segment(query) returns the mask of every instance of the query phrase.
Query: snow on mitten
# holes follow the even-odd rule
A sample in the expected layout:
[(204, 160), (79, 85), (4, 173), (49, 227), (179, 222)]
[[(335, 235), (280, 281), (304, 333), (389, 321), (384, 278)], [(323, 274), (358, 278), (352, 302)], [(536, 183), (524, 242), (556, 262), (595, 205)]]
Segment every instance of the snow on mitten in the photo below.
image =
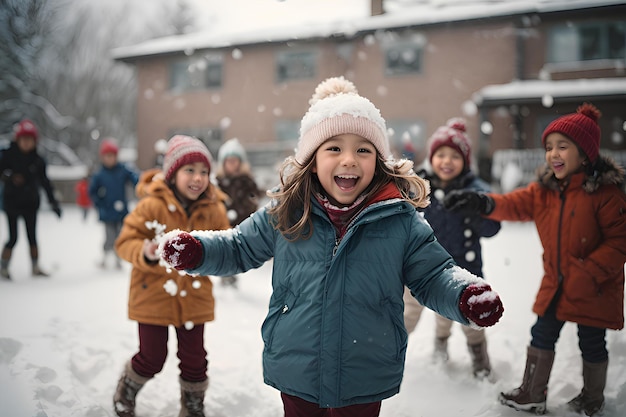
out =
[(161, 258), (172, 267), (178, 270), (184, 270), (193, 269), (199, 265), (203, 256), (203, 248), (200, 242), (190, 234), (186, 232), (180, 231), (172, 236), (165, 236), (164, 240), (160, 245)]
[(482, 327), (487, 327), (492, 326), (498, 322), (503, 313), (503, 305), (498, 294), (492, 290), (490, 286), (486, 284), (471, 284), (462, 292), (459, 304), (460, 310), (470, 322)]

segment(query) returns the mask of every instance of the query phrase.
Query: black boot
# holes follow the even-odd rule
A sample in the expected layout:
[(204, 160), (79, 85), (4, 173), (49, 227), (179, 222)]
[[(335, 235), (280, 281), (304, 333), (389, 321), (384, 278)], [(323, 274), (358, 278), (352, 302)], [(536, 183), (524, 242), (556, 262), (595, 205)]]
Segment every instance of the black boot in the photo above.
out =
[(10, 280), (11, 280), (10, 274), (9, 273), (8, 268), (12, 253), (12, 249), (10, 248), (5, 247), (2, 251), (0, 258), (0, 276), (5, 279)]

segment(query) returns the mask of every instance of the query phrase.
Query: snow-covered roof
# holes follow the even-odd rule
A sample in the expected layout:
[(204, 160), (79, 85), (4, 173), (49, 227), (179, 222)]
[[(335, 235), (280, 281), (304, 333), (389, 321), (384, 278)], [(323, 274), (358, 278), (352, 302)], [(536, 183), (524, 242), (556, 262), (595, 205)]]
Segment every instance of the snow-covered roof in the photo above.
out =
[(612, 96), (626, 98), (626, 78), (599, 78), (593, 79), (558, 80), (519, 80), (504, 84), (486, 86), (473, 95), (473, 101), (478, 105), (495, 105), (504, 104), (510, 101), (550, 101), (554, 99), (589, 97), (587, 98)]
[(171, 53), (186, 52), (202, 49), (214, 49), (261, 43), (283, 42), (291, 40), (325, 38), (333, 36), (348, 37), (361, 33), (379, 30), (412, 26), (419, 26), (493, 18), (533, 13), (547, 13), (626, 4), (624, 1), (610, 0), (470, 0), (458, 1), (433, 1), (412, 6), (399, 7), (382, 15), (361, 17), (353, 19), (335, 19), (313, 24), (290, 24), (266, 28), (225, 31), (204, 31), (155, 39), (133, 45), (113, 49), (113, 58), (120, 60), (132, 60), (137, 58)]

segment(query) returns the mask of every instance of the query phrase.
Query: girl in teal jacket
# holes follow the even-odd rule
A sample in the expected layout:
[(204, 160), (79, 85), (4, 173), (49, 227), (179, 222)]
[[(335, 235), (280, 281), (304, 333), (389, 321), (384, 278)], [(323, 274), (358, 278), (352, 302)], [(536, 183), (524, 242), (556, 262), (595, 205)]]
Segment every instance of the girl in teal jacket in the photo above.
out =
[(309, 110), (302, 120), (301, 133), (295, 156), (287, 159), (281, 171), (281, 186), (269, 193), (273, 200), (235, 228), (228, 231), (171, 231), (163, 237), (159, 249), (163, 260), (173, 267), (191, 274), (226, 276), (256, 268), (273, 258), (273, 289), (268, 314), (262, 326), (264, 381), (281, 392), (286, 416), (378, 416), (382, 400), (398, 393), (403, 375), (407, 338), (403, 317), (403, 290), (406, 285), (420, 302), (445, 317), (475, 327), (491, 326), (499, 320), (503, 310), (499, 297), (483, 280), (458, 267), (436, 240), (432, 230), (415, 209), (428, 205), (428, 183), (413, 173), (411, 161), (391, 159), (384, 119), (370, 101), (358, 95), (353, 84), (342, 77), (327, 79), (318, 86)]

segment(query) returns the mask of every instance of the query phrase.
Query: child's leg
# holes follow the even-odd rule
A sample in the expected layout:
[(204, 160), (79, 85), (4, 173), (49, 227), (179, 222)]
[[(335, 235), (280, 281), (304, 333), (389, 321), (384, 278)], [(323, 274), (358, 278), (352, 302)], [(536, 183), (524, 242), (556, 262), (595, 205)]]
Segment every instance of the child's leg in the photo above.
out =
[(281, 392), (281, 398), (283, 402), (284, 410), (284, 417), (331, 417), (330, 409), (320, 408), (318, 404), (312, 403), (295, 396), (292, 396)]
[(168, 326), (160, 326), (138, 323), (139, 337), (139, 351), (133, 357), (131, 361), (133, 370), (143, 377), (152, 377), (161, 371), (164, 365), (167, 356)]
[(411, 294), (409, 289), (405, 287), (403, 298), (405, 306), (404, 313), (404, 320), (406, 329), (409, 334), (414, 330), (418, 323), (424, 308)]
[(375, 402), (371, 403), (361, 404), (349, 406), (339, 408), (331, 409), (330, 414), (331, 417), (378, 417), (380, 412), (381, 406), (381, 402)]
[(188, 330), (184, 327), (175, 328), (178, 339), (178, 350), (177, 355), (180, 361), (179, 366), (181, 378), (186, 381), (193, 382), (198, 382), (206, 380), (208, 367), (207, 352), (204, 346), (204, 324), (199, 324)]

